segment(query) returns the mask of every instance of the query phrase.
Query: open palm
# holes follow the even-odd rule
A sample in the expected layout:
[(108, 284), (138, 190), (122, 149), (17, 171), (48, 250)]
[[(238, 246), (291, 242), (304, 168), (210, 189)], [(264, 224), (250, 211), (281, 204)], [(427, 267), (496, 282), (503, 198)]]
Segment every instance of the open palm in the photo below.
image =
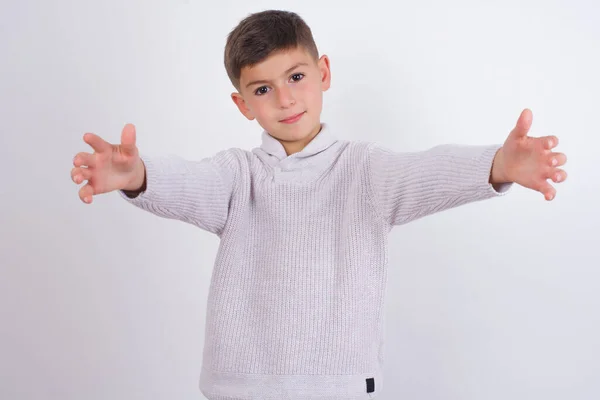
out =
[(532, 122), (532, 112), (526, 108), (521, 114), (514, 129), (510, 132), (502, 148), (503, 153), (504, 175), (508, 181), (515, 182), (520, 185), (542, 193), (547, 200), (552, 200), (556, 194), (556, 189), (547, 181), (562, 182), (568, 177), (565, 170), (558, 168), (566, 163), (566, 154), (552, 151), (558, 144), (557, 136), (532, 137), (528, 135)]
[(81, 152), (74, 157), (73, 163), (74, 167), (71, 172), (72, 181), (79, 184), (87, 180), (86, 184), (79, 190), (79, 196), (85, 203), (91, 203), (94, 195), (110, 192), (116, 190), (128, 189), (136, 183), (141, 162), (136, 144), (136, 136), (135, 127), (131, 124), (127, 124), (122, 131), (120, 144), (111, 144), (94, 133), (86, 133), (83, 138), (93, 149), (95, 153)]

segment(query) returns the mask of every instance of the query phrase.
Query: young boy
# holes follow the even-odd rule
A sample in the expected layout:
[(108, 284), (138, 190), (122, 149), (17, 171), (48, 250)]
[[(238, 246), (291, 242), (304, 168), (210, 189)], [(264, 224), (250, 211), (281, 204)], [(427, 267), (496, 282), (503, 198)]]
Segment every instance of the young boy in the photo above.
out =
[(400, 153), (370, 142), (351, 142), (336, 138), (336, 129), (320, 120), (323, 92), (329, 88), (331, 75), (328, 56), (319, 57), (310, 29), (297, 14), (282, 11), (263, 11), (248, 16), (229, 34), (225, 49), (225, 68), (237, 91), (230, 96), (243, 115), (263, 127), (261, 146), (249, 151), (231, 148), (196, 162), (173, 157), (140, 156), (136, 147), (136, 131), (130, 123), (123, 128), (120, 145), (110, 144), (91, 132), (83, 138), (96, 152), (77, 154), (71, 176), (76, 184), (87, 181), (78, 194), (85, 203), (92, 203), (92, 196), (116, 190), (130, 203), (159, 216), (183, 221), (218, 235), (220, 241), (209, 292), (200, 390), (209, 400), (284, 399), (316, 399), (341, 400), (374, 398), (383, 389), (384, 339), (384, 302), (386, 291), (387, 238), (391, 228), (440, 211), (505, 194), (513, 183), (544, 193), (546, 200), (554, 199), (555, 189), (546, 181), (562, 182), (567, 174), (558, 167), (566, 163), (566, 155), (551, 151), (558, 143), (557, 137), (528, 138), (532, 115), (525, 109), (503, 145), (475, 146), (442, 145), (422, 152)]

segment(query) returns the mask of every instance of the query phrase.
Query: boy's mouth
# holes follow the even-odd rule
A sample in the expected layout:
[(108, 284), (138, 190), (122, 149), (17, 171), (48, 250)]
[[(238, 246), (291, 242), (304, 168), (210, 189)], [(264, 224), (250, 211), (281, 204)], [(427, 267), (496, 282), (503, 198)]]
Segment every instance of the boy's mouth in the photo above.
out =
[(302, 117), (305, 112), (301, 112), (301, 113), (296, 114), (280, 121), (280, 122), (285, 123), (293, 123), (297, 121)]

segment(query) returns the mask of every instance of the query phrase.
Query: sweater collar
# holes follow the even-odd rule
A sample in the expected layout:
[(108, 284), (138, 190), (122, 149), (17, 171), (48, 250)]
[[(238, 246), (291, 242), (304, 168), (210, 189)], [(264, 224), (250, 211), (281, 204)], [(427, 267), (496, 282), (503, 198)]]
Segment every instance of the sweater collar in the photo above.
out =
[(268, 154), (275, 157), (281, 161), (286, 158), (303, 158), (312, 156), (325, 150), (335, 143), (337, 139), (333, 134), (328, 124), (326, 123), (321, 123), (321, 131), (299, 152), (288, 156), (282, 144), (265, 130), (262, 133), (262, 142), (260, 147)]

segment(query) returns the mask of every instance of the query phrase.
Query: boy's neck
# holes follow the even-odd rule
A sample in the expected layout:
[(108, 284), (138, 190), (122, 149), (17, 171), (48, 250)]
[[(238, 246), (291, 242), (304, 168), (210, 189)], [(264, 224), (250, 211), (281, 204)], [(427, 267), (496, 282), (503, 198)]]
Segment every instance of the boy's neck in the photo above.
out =
[(308, 136), (300, 140), (296, 141), (283, 141), (279, 140), (286, 152), (287, 156), (301, 151), (318, 135), (322, 128), (320, 121), (318, 124), (311, 132)]

